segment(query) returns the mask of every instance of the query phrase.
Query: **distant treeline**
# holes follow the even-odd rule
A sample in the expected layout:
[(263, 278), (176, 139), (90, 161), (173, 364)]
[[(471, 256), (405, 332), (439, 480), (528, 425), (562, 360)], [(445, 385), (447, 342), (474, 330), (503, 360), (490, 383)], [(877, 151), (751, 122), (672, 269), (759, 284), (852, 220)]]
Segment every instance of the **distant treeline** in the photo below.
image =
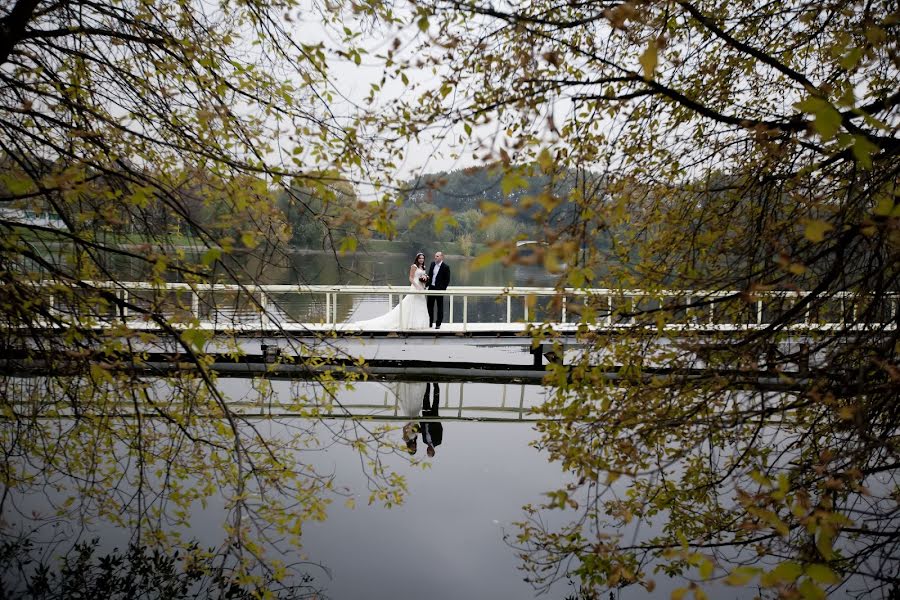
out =
[[(511, 239), (524, 236), (528, 239), (542, 239), (544, 227), (552, 227), (555, 221), (569, 221), (574, 217), (571, 203), (561, 202), (546, 221), (538, 225), (532, 217), (534, 211), (523, 207), (522, 200), (528, 197), (535, 198), (548, 194), (564, 199), (569, 197), (576, 185), (590, 187), (592, 193), (597, 193), (599, 178), (589, 173), (582, 175), (573, 170), (551, 175), (545, 173), (537, 166), (511, 169), (496, 165), (428, 174), (407, 183), (399, 198), (394, 221), (396, 232), (391, 238), (396, 246), (410, 250), (439, 246), (453, 253), (472, 254), (492, 240)], [(334, 229), (323, 219), (313, 220), (303, 217), (307, 210), (294, 201), (284, 201), (281, 206), (292, 232), (291, 241), (296, 246), (317, 248), (328, 243)], [(317, 190), (299, 193), (309, 205), (309, 213), (322, 209)], [(368, 247), (383, 248), (377, 241), (389, 239), (383, 233), (374, 233)], [(344, 195), (347, 202), (356, 202), (351, 187), (347, 186), (338, 195)], [(491, 210), (486, 204), (497, 205), (511, 210)]]

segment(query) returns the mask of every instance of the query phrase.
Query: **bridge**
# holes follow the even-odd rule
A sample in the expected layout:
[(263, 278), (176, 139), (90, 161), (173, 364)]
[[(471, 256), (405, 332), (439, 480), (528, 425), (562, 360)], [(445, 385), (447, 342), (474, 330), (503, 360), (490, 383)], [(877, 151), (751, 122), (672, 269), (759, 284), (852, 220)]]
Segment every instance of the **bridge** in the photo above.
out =
[[(50, 308), (50, 318), (23, 326), (22, 342), (5, 350), (0, 367), (40, 371), (40, 361), (27, 368), (17, 355), (36, 328), (51, 333), (72, 327), (158, 333), (163, 328), (154, 315), (163, 315), (171, 332), (186, 330), (209, 332), (204, 351), (217, 356), (215, 368), (228, 377), (272, 372), (276, 363), (280, 374), (293, 377), (314, 376), (316, 371), (310, 366), (315, 346), (327, 343), (334, 353), (329, 365), (341, 365), (342, 357), (364, 357), (366, 373), (386, 379), (400, 377), (428, 380), (541, 381), (546, 362), (567, 362), (582, 346), (577, 334), (585, 332), (630, 336), (649, 332), (674, 340), (687, 335), (736, 333), (770, 328), (775, 318), (791, 317), (777, 326), (789, 336), (767, 350), (760, 364), (772, 364), (771, 356), (796, 353), (798, 374), (816, 362), (804, 353), (811, 336), (871, 331), (895, 331), (898, 323), (898, 293), (883, 298), (874, 313), (867, 298), (845, 293), (832, 294), (814, 310), (806, 302), (809, 291), (765, 291), (749, 296), (745, 291), (677, 290), (558, 289), (542, 287), (454, 287), (443, 292), (414, 291), (404, 286), (326, 285), (261, 285), (84, 281), (76, 282), (36, 282)], [(389, 311), (406, 294), (445, 295), (449, 311), (441, 329), (383, 331), (364, 327), (355, 322)], [(174, 368), (169, 364), (182, 351), (172, 335), (131, 341), (131, 348), (148, 353), (145, 363), (158, 371)], [(556, 348), (546, 342), (535, 347), (529, 334), (533, 327), (549, 328), (555, 335)], [(345, 360), (342, 366), (348, 373), (361, 368)], [(587, 306), (595, 317), (588, 323), (581, 318)], [(238, 361), (231, 357), (236, 342), (243, 355)], [(862, 323), (857, 319), (858, 314), (878, 315)]]
[[(795, 384), (799, 386), (817, 359), (808, 352), (811, 336), (897, 330), (899, 294), (883, 297), (874, 312), (868, 298), (845, 293), (833, 294), (813, 309), (806, 302), (809, 291), (766, 291), (750, 297), (743, 291), (570, 289), (530, 287), (455, 287), (441, 292), (415, 291), (399, 286), (326, 285), (260, 285), (81, 281), (37, 283), (51, 308), (51, 318), (22, 327), (22, 342), (0, 352), (0, 371), (39, 373), (48, 366), (26, 341), (39, 328), (50, 333), (72, 327), (158, 333), (163, 327), (151, 315), (165, 315), (172, 330), (208, 331), (204, 350), (214, 357), (213, 369), (227, 377), (267, 376), (304, 379), (335, 367), (347, 377), (355, 373), (382, 380), (521, 382), (538, 385), (546, 374), (543, 361), (566, 364), (585, 348), (577, 335), (584, 332), (630, 336), (648, 332), (671, 341), (687, 336), (738, 333), (771, 327), (774, 318), (791, 315), (778, 329), (786, 334), (760, 358), (760, 367), (748, 375), (755, 381), (775, 388), (782, 385), (769, 369), (778, 355), (795, 365)], [(356, 321), (387, 312), (406, 294), (445, 295), (449, 310), (441, 329), (386, 331), (362, 327)], [(139, 368), (156, 374), (181, 369), (179, 341), (170, 335), (130, 341), (132, 350), (145, 353)], [(534, 327), (546, 327), (555, 333), (556, 348), (546, 342), (535, 347), (529, 334)], [(73, 309), (73, 295), (97, 300), (91, 315)], [(663, 365), (646, 364), (643, 371), (648, 378), (669, 376)], [(582, 318), (586, 305), (596, 317), (587, 323)], [(696, 376), (708, 374), (699, 355)], [(331, 359), (320, 361), (322, 346), (327, 345)], [(135, 363), (126, 355), (117, 360), (127, 368)], [(605, 376), (613, 382), (619, 375), (614, 367)], [(243, 355), (234, 357), (235, 342)], [(366, 359), (364, 367), (352, 358)], [(870, 316), (860, 323), (858, 314)]]
[[(624, 332), (640, 329), (674, 333), (695, 331), (706, 332), (746, 331), (768, 327), (779, 316), (794, 313), (790, 320), (780, 326), (783, 331), (822, 332), (864, 330), (874, 327), (892, 331), (897, 328), (900, 294), (890, 294), (882, 298), (873, 318), (861, 324), (857, 317), (863, 309), (871, 309), (868, 298), (845, 292), (828, 295), (826, 302), (815, 308), (803, 307), (810, 291), (766, 291), (749, 294), (744, 290), (723, 291), (707, 290), (565, 289), (538, 287), (454, 286), (446, 291), (416, 291), (404, 286), (332, 285), (244, 285), (240, 284), (113, 282), (83, 281), (76, 283), (38, 282), (53, 311), (64, 319), (69, 315), (67, 295), (115, 297), (115, 302), (101, 301), (91, 315), (79, 314), (80, 326), (100, 328), (124, 325), (133, 330), (156, 330), (160, 325), (145, 316), (150, 312), (165, 315), (175, 321), (173, 326), (216, 332), (278, 334), (332, 333), (341, 336), (390, 334), (438, 336), (465, 335), (520, 336), (532, 327), (545, 326), (564, 334), (584, 330), (599, 332)], [(378, 331), (366, 328), (354, 322), (389, 311), (407, 294), (445, 296), (449, 310), (441, 330)], [(597, 318), (587, 323), (580, 316), (588, 305)], [(375, 314), (358, 316), (363, 305)], [(47, 328), (59, 326), (45, 322)]]

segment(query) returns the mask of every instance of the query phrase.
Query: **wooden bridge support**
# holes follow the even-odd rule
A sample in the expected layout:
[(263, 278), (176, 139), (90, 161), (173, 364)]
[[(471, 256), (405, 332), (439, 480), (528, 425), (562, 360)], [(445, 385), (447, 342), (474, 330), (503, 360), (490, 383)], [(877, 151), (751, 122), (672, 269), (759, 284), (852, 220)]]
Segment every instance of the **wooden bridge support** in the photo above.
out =
[(543, 366), (542, 357), (546, 357), (549, 364), (562, 364), (565, 350), (564, 346), (560, 345), (559, 355), (553, 344), (547, 343), (543, 343), (529, 350), (533, 357), (533, 366), (538, 367)]

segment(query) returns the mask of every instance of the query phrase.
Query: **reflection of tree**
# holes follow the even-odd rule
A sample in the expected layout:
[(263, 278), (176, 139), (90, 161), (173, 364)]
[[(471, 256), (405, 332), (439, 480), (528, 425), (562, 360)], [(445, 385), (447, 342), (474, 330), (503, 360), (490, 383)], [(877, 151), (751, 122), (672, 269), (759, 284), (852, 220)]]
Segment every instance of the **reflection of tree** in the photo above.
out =
[[(333, 500), (349, 497), (349, 490), (337, 490), (334, 473), (319, 474), (303, 457), (308, 451), (338, 442), (352, 444), (363, 459), (370, 486), (370, 502), (396, 503), (401, 500), (402, 485), (382, 464), (380, 454), (397, 445), (383, 428), (373, 429), (348, 421), (326, 429), (327, 438), (319, 440), (313, 428), (318, 411), (333, 412), (335, 387), (323, 384), (292, 393), (288, 411), (297, 417), (289, 420), (247, 418), (195, 375), (142, 381), (114, 371), (108, 365), (92, 367), (93, 377), (9, 379), (4, 382), (5, 418), (0, 429), (3, 452), (0, 468), (5, 486), (0, 507), (5, 519), (4, 540), (11, 543), (34, 530), (39, 538), (51, 523), (59, 551), (65, 552), (80, 530), (102, 524), (105, 529), (124, 529), (137, 545), (169, 552), (183, 545), (184, 532), (220, 539), (215, 555), (205, 558), (225, 580), (235, 579), (252, 588), (264, 581), (294, 585), (301, 564), (288, 557), (300, 547), (304, 522), (324, 519)], [(272, 388), (262, 379), (243, 401), (262, 408), (273, 400)], [(209, 505), (220, 506), (212, 522), (222, 530), (203, 531), (191, 527)]]
[[(166, 552), (158, 550), (149, 551), (143, 546), (132, 543), (123, 553), (115, 550), (107, 554), (100, 554), (98, 540), (79, 543), (68, 553), (48, 561), (45, 547), (40, 549), (30, 540), (0, 543), (0, 573), (5, 573), (3, 591), (5, 597), (58, 598), (147, 598), (173, 600), (206, 597), (241, 600), (259, 597), (263, 590), (274, 598), (284, 599), (315, 598), (319, 597), (306, 578), (298, 584), (285, 585), (267, 578), (256, 585), (243, 584), (227, 576), (228, 572), (220, 567), (213, 549), (203, 550), (195, 543), (190, 543), (181, 551)], [(10, 576), (13, 572), (20, 575), (17, 581)]]

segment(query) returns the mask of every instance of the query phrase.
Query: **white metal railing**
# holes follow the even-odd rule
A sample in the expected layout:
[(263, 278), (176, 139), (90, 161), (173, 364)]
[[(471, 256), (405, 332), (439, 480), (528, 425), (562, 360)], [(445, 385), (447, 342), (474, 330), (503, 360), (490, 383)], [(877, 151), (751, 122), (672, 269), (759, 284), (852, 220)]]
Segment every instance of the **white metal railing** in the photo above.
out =
[[(131, 326), (154, 329), (152, 322), (141, 324), (125, 305), (138, 305), (141, 292), (166, 292), (190, 294), (188, 316), (198, 322), (201, 328), (219, 328), (222, 324), (203, 318), (203, 309), (216, 311), (216, 301), (202, 301), (204, 295), (223, 293), (246, 294), (253, 309), (228, 322), (231, 329), (249, 328), (267, 330), (332, 329), (353, 330), (353, 322), (340, 322), (338, 311), (338, 298), (383, 295), (387, 297), (389, 306), (393, 306), (395, 297), (413, 294), (445, 296), (449, 298), (449, 322), (466, 331), (478, 326), (521, 330), (528, 324), (536, 323), (575, 327), (580, 321), (571, 319), (573, 303), (590, 299), (599, 318), (587, 325), (601, 330), (653, 326), (652, 322), (637, 320), (636, 315), (643, 311), (662, 312), (683, 311), (684, 315), (661, 324), (665, 330), (713, 329), (718, 330), (743, 330), (764, 327), (772, 321), (766, 318), (767, 309), (788, 310), (810, 293), (803, 291), (770, 291), (755, 293), (751, 300), (739, 291), (673, 290), (558, 289), (542, 287), (455, 286), (445, 291), (416, 291), (404, 286), (330, 285), (258, 285), (187, 283), (107, 282), (83, 281), (79, 287), (70, 283), (48, 282), (37, 283), (48, 288), (50, 307), (61, 312), (62, 302), (52, 294), (53, 286), (64, 285), (68, 290), (81, 288), (115, 291), (122, 307), (117, 315), (97, 316), (98, 325), (125, 321)], [(851, 325), (856, 328), (878, 324), (883, 329), (895, 329), (899, 317), (900, 293), (883, 296), (882, 319), (864, 324), (856, 323), (859, 306), (868, 298), (847, 292), (828, 295), (827, 300), (834, 303), (837, 319), (813, 318), (808, 307), (786, 327), (804, 329), (829, 330), (847, 328), (845, 316), (849, 313)], [(309, 297), (318, 315), (306, 321), (294, 321), (278, 310), (279, 303), (271, 301), (276, 296)], [(488, 322), (470, 321), (469, 316), (469, 299), (489, 298), (505, 303), (505, 319)], [(558, 313), (548, 314), (546, 305), (541, 306), (541, 319), (529, 307), (538, 305), (538, 299), (558, 299)], [(733, 299), (746, 318), (737, 321), (722, 308), (727, 299)], [(461, 303), (461, 321), (455, 321), (455, 304)], [(650, 306), (639, 307), (642, 302)]]

